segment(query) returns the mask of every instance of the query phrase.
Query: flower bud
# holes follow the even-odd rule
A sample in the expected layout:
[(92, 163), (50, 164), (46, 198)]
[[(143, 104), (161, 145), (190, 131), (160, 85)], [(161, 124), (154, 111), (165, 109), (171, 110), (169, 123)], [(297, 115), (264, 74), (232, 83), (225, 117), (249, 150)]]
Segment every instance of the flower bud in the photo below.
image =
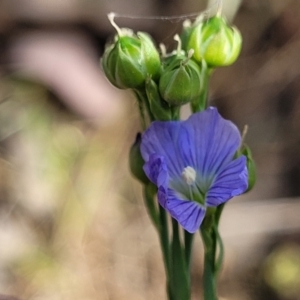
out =
[(193, 49), (195, 51), (193, 59), (199, 63), (204, 59), (209, 67), (216, 67), (227, 66), (235, 62), (241, 50), (242, 38), (240, 33), (237, 28), (228, 26), (224, 19), (218, 16), (215, 16), (205, 21), (198, 21), (190, 27), (184, 28), (184, 36), (189, 35), (185, 40), (184, 46), (186, 50)]
[(112, 84), (121, 89), (132, 88), (138, 88), (143, 86), (147, 77), (150, 76), (154, 79), (158, 79), (160, 71), (160, 61), (159, 54), (151, 38), (148, 34), (139, 31), (136, 36), (130, 30), (121, 29), (117, 27), (113, 20), (113, 16), (111, 16), (110, 20), (113, 26), (115, 26), (118, 32), (115, 38), (115, 42), (107, 47), (103, 56), (102, 63), (105, 74)]
[(146, 82), (146, 92), (151, 112), (155, 118), (157, 120), (164, 121), (168, 121), (172, 119), (172, 114), (171, 109), (167, 102), (162, 99), (159, 93), (157, 85), (150, 77)]
[(256, 169), (255, 165), (250, 148), (247, 146), (245, 144), (241, 150), (241, 154), (245, 156), (247, 159), (248, 178), (248, 187), (246, 192), (250, 191), (253, 187), (255, 185), (256, 179)]
[(130, 169), (135, 178), (142, 182), (143, 183), (147, 184), (149, 183), (149, 179), (148, 178), (145, 174), (143, 169), (144, 161), (141, 155), (140, 149), (141, 139), (141, 135), (139, 132), (136, 137), (136, 139), (130, 150), (129, 157), (129, 163)]
[(159, 85), (159, 90), (161, 95), (163, 99), (171, 105), (174, 106), (182, 105), (186, 103), (190, 102), (200, 95), (201, 91), (201, 70), (199, 66), (193, 61), (190, 58), (193, 52), (192, 50), (188, 57), (183, 59), (181, 56), (175, 57), (173, 61), (169, 63), (163, 71), (160, 78)]

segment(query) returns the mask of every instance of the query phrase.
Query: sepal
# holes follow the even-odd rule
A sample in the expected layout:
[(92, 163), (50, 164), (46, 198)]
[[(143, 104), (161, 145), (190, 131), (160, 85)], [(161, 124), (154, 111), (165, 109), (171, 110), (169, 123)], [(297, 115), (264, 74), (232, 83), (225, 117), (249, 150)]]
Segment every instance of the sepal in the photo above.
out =
[(243, 145), (242, 149), (240, 150), (241, 154), (245, 156), (247, 160), (248, 178), (248, 187), (246, 191), (247, 192), (249, 192), (254, 186), (256, 182), (256, 169), (255, 162), (254, 162), (250, 148), (246, 145)]
[(129, 164), (131, 173), (133, 174), (135, 178), (142, 182), (142, 183), (147, 184), (150, 182), (148, 178), (144, 172), (143, 167), (144, 163), (145, 163), (142, 157), (140, 149), (141, 139), (141, 135), (139, 132), (136, 137), (136, 139), (134, 143), (131, 147), (129, 154)]

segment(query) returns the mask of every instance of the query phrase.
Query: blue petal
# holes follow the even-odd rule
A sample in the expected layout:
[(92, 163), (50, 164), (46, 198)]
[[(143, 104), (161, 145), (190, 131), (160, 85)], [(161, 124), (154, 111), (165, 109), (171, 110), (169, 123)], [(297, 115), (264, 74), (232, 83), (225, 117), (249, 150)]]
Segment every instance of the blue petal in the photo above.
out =
[(142, 136), (141, 152), (145, 161), (144, 170), (151, 181), (158, 186), (158, 199), (161, 205), (189, 232), (195, 232), (199, 227), (205, 215), (205, 208), (196, 202), (186, 200), (189, 196), (186, 183), (182, 178), (182, 172), (188, 165), (197, 171), (196, 184), (201, 193), (206, 193), (206, 205), (211, 206), (216, 206), (245, 191), (248, 183), (248, 176), (245, 157), (241, 157), (233, 161), (234, 155), (241, 143), (241, 136), (236, 126), (220, 116), (215, 108), (210, 108), (205, 111), (193, 115), (186, 121), (154, 122)]
[(160, 204), (164, 209), (166, 209), (168, 198), (168, 188), (166, 188), (162, 186), (158, 188), (157, 197)]
[(158, 198), (160, 203), (170, 214), (173, 218), (177, 220), (180, 225), (187, 231), (191, 233), (196, 232), (199, 228), (203, 220), (205, 215), (206, 209), (200, 205), (196, 202), (184, 200), (180, 199), (176, 193), (173, 190), (169, 189), (168, 190), (160, 189), (158, 193)]
[(248, 171), (246, 165), (246, 156), (241, 156), (228, 164), (218, 175), (215, 179), (213, 184), (207, 193), (206, 202), (207, 206), (217, 206), (227, 201), (233, 197), (241, 194), (247, 190), (248, 184)]
[(145, 132), (142, 137), (141, 150), (142, 155), (144, 160), (147, 162), (151, 154), (155, 153), (164, 157), (166, 164), (168, 167), (168, 171), (171, 178), (181, 178), (181, 174), (183, 170), (187, 165), (181, 150), (183, 145), (186, 147), (190, 147), (191, 143), (186, 141), (187, 136), (185, 130), (182, 126), (183, 122), (179, 121), (174, 121), (164, 122), (154, 121), (151, 125)]
[(235, 125), (231, 122), (222, 118), (219, 114), (216, 108), (211, 107), (204, 111), (192, 115), (183, 125), (188, 132), (189, 138), (193, 143), (193, 151), (189, 151), (191, 156), (190, 160), (195, 162), (196, 169), (203, 178), (202, 183), (202, 187), (204, 190), (208, 188), (212, 181), (215, 175), (217, 175), (223, 167), (232, 161), (234, 155), (241, 143), (241, 137), (239, 131)]
[(147, 176), (153, 183), (159, 187), (162, 186), (167, 187), (168, 185), (168, 171), (167, 166), (165, 162), (164, 157), (154, 153), (149, 156), (149, 159), (145, 164), (143, 168)]

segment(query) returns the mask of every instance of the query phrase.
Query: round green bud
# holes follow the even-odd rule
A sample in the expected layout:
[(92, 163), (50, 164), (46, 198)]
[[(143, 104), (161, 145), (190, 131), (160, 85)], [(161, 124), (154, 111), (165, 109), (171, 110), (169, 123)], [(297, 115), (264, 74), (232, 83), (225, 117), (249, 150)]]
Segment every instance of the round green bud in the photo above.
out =
[(130, 150), (129, 157), (129, 163), (130, 169), (135, 178), (142, 182), (142, 183), (147, 184), (149, 183), (149, 180), (145, 174), (143, 168), (144, 163), (145, 163), (142, 157), (140, 150), (141, 139), (141, 135), (139, 132), (136, 137), (136, 139)]
[(173, 106), (177, 106), (185, 104), (190, 102), (200, 95), (201, 91), (201, 70), (199, 66), (194, 61), (190, 59), (190, 55), (184, 59), (180, 56), (174, 57), (174, 60), (170, 62), (162, 72), (159, 82), (159, 90), (162, 97), (168, 103)]
[(240, 33), (237, 28), (228, 26), (226, 22), (222, 17), (215, 16), (205, 21), (198, 21), (190, 27), (184, 28), (185, 36), (188, 35), (185, 39), (184, 46), (186, 50), (194, 49), (194, 54), (193, 59), (200, 63), (204, 59), (209, 67), (218, 67), (230, 65), (235, 62), (240, 53), (242, 44), (242, 38)]
[(118, 33), (115, 37), (115, 42), (112, 44), (107, 46), (103, 55), (102, 62), (103, 69), (107, 77), (113, 85), (121, 89), (134, 88), (138, 88), (143, 86), (148, 76), (150, 76), (154, 79), (158, 79), (160, 72), (160, 59), (159, 54), (151, 38), (148, 34), (139, 31), (136, 36), (131, 31), (124, 29), (123, 30), (116, 27), (115, 23), (111, 23), (117, 28)]

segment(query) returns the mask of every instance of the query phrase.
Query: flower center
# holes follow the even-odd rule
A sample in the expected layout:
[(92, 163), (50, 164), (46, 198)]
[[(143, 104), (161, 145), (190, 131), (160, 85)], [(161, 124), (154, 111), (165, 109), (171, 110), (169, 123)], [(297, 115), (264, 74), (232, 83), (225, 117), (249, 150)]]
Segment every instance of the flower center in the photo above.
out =
[(196, 173), (195, 169), (191, 168), (193, 167), (187, 166), (183, 171), (181, 175), (182, 175), (183, 180), (189, 185), (193, 185), (195, 183), (196, 177)]
[(184, 190), (182, 190), (182, 194), (188, 199), (199, 203), (203, 205), (205, 205), (205, 193), (201, 191), (201, 189), (198, 184), (196, 180), (197, 176), (196, 170), (190, 166), (188, 166), (184, 168), (182, 173), (181, 174), (183, 181), (187, 184), (188, 188)]

